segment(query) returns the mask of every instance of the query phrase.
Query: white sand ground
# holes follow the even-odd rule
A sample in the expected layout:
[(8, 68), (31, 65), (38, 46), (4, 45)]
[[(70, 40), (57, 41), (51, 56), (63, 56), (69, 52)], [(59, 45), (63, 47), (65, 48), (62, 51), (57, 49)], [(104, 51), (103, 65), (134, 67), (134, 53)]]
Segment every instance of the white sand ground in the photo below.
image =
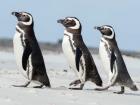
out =
[[(68, 90), (69, 84), (72, 81), (76, 78), (73, 72), (70, 70), (66, 61), (63, 54), (44, 54), (45, 64), (46, 64), (47, 72), (51, 82), (52, 88), (35, 89), (30, 86), (31, 87), (25, 88), (20, 88), (12, 87), (13, 84), (23, 84), (25, 81), (24, 77), (23, 77), (17, 69), (15, 62), (14, 56), (12, 52), (0, 52), (0, 105), (140, 105), (140, 91), (136, 92), (130, 91), (132, 90), (127, 89), (125, 94), (121, 95), (115, 94), (112, 92), (121, 89), (118, 87), (113, 87), (106, 91), (101, 92), (93, 90), (96, 86), (95, 84), (88, 82), (86, 84), (84, 88), (84, 90)], [(124, 56), (124, 59), (128, 68), (129, 72), (134, 80), (140, 89), (140, 59), (133, 58)], [(105, 84), (107, 79), (105, 73), (103, 72), (103, 68), (97, 55), (93, 55), (96, 64), (102, 78), (105, 82)]]

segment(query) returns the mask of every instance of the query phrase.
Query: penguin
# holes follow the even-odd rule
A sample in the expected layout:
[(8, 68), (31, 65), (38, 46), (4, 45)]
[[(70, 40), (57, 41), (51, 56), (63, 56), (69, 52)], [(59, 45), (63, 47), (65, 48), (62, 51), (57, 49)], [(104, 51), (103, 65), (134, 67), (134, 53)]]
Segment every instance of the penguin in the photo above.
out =
[(64, 19), (60, 19), (56, 21), (61, 24), (65, 27), (63, 39), (62, 44), (62, 48), (65, 56), (68, 62), (71, 69), (74, 70), (78, 78), (78, 79), (70, 83), (70, 86), (79, 86), (75, 88), (75, 87), (69, 89), (76, 89), (80, 90), (83, 89), (85, 82), (88, 81), (94, 82), (97, 86), (102, 86), (102, 80), (98, 72), (95, 64), (91, 54), (90, 53), (84, 42), (81, 34), (82, 26), (79, 20), (75, 17), (65, 17)]
[(27, 82), (23, 85), (18, 85), (20, 86), (14, 85), (12, 86), (19, 87), (26, 87), (32, 82), (37, 83), (38, 86), (34, 86), (34, 88), (42, 88), (43, 86), (50, 87), (51, 87), (50, 82), (48, 76), (46, 72), (46, 68), (44, 62), (43, 56), (36, 38), (35, 36), (34, 29), (34, 23), (33, 18), (31, 14), (26, 12), (12, 12), (12, 16), (13, 15), (17, 18), (18, 22), (16, 26), (16, 32), (13, 39), (14, 52), (16, 59), (16, 61), (18, 68), (22, 73), (27, 80)]
[(99, 52), (101, 60), (103, 64), (104, 68), (106, 71), (109, 77), (108, 81), (108, 85), (106, 87), (100, 88), (95, 89), (98, 90), (105, 90), (112, 86), (117, 85), (121, 87), (121, 91), (115, 92), (113, 93), (122, 94), (125, 92), (125, 87), (127, 87), (134, 91), (137, 91), (138, 89), (136, 85), (134, 83), (129, 74), (127, 70), (127, 68), (124, 61), (118, 46), (116, 40), (115, 36), (115, 32), (112, 26), (108, 25), (105, 25), (101, 26), (97, 27), (99, 26), (97, 26), (94, 28), (100, 31), (102, 35), (100, 42)]

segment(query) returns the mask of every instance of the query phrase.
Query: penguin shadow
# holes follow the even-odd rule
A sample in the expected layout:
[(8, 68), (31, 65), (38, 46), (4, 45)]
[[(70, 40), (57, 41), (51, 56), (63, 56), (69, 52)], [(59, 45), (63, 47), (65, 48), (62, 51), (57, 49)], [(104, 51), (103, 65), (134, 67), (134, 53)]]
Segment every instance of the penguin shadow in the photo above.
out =
[(124, 95), (131, 96), (140, 96), (140, 93), (124, 93)]
[(118, 94), (112, 92), (116, 92), (115, 91), (107, 89), (107, 90), (100, 91), (93, 89), (83, 89), (86, 91), (93, 91), (99, 93), (110, 93), (118, 95), (122, 95), (131, 96), (138, 96), (139, 98), (140, 94), (138, 90), (138, 94), (137, 92), (135, 93), (130, 93)]
[(106, 90), (101, 91), (93, 89), (83, 89), (86, 91), (92, 91), (98, 93), (111, 93), (112, 91), (108, 89)]
[(60, 86), (56, 87), (52, 87), (48, 89), (55, 90), (69, 90), (67, 87), (63, 86)]
[(17, 86), (11, 85), (12, 88), (16, 88), (25, 89), (30, 89), (39, 90), (48, 89), (52, 89), (48, 87), (46, 87), (44, 86), (40, 88), (41, 87), (31, 86), (26, 86), (28, 87), (21, 86)]

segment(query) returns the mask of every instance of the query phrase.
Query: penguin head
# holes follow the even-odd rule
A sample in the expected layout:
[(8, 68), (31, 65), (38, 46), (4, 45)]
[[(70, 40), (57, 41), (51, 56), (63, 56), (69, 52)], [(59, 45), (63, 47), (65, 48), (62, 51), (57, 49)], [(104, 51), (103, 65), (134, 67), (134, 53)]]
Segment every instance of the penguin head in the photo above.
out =
[(104, 38), (111, 39), (115, 38), (115, 33), (113, 27), (109, 25), (102, 25), (104, 26), (99, 26), (93, 27), (96, 29), (100, 31)]
[(62, 24), (67, 30), (79, 30), (81, 33), (81, 24), (78, 18), (74, 17), (65, 17), (67, 18), (57, 20), (57, 22)]
[(19, 23), (20, 23), (27, 26), (33, 25), (33, 18), (31, 14), (26, 12), (12, 12), (12, 15), (16, 16)]

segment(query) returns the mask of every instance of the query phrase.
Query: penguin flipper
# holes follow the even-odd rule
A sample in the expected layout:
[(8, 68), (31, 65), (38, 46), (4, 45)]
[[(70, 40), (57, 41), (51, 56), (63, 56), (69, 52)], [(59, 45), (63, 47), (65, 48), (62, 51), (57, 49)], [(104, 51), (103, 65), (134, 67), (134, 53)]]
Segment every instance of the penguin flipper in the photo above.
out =
[(116, 59), (115, 52), (114, 50), (109, 47), (111, 46), (105, 45), (106, 50), (110, 59), (110, 68), (112, 73), (113, 73), (113, 69), (114, 65)]
[(31, 54), (32, 50), (30, 46), (29, 42), (26, 38), (25, 41), (26, 46), (25, 46), (22, 58), (22, 66), (25, 71), (26, 71), (27, 62), (30, 54)]
[(110, 56), (110, 65), (111, 71), (113, 74), (113, 69), (116, 58), (114, 51), (112, 49)]
[(82, 55), (82, 50), (81, 52), (80, 48), (76, 48), (75, 55), (76, 67), (79, 72), (79, 67), (80, 59)]

